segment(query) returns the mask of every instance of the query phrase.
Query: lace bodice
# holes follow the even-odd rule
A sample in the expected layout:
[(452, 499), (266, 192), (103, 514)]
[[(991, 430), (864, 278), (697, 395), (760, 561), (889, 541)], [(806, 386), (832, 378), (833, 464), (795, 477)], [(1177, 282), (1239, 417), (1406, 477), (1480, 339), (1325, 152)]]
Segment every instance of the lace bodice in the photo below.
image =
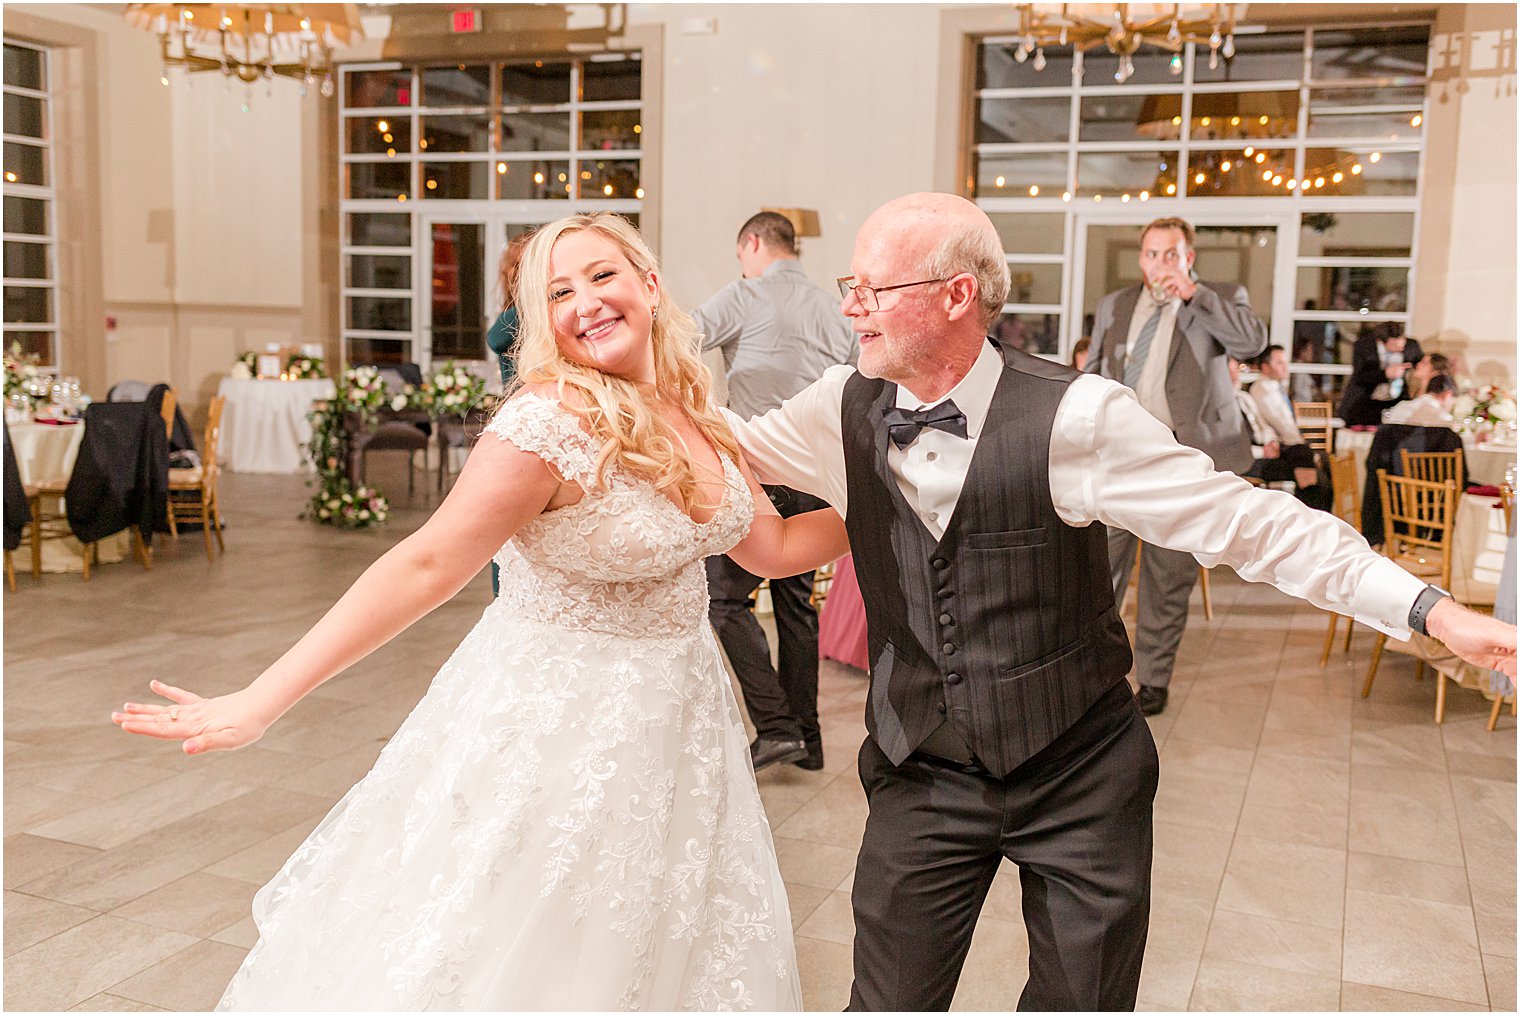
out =
[(651, 484), (612, 467), (606, 488), (596, 487), (595, 463), (599, 448), (575, 415), (549, 399), (525, 392), (509, 401), (490, 422), (485, 431), (540, 456), (566, 478), (588, 489), (581, 501), (540, 515), (525, 525), (498, 553), (502, 607), (547, 624), (635, 638), (686, 635), (706, 622), (707, 591), (703, 558), (727, 551), (745, 536), (753, 517), (753, 501), (738, 466), (724, 455), (725, 501), (707, 523), (695, 522)]

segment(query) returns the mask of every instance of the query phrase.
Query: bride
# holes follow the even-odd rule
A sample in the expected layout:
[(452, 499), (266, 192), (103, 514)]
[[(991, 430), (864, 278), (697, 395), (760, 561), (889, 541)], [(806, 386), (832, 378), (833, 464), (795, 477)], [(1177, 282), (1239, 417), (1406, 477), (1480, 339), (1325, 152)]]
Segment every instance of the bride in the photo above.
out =
[(112, 718), (127, 732), (180, 741), (190, 755), (247, 746), (314, 687), (360, 660), (459, 591), (492, 558), (501, 566), (501, 590), (362, 780), (335, 806), (253, 902), (260, 938), (227, 989), (219, 1009), (800, 1009), (800, 994), (788, 906), (732, 692), (707, 621), (703, 557), (726, 552), (755, 573), (783, 576), (812, 568), (845, 552), (843, 524), (832, 510), (781, 520), (740, 457), (736, 441), (712, 404), (691, 321), (663, 290), (654, 257), (627, 221), (607, 213), (567, 217), (539, 231), (523, 256), (517, 389), (495, 415), (448, 498), (419, 530), (381, 557), (295, 646), (243, 690), (211, 699), (153, 681), (169, 705), (128, 703)]

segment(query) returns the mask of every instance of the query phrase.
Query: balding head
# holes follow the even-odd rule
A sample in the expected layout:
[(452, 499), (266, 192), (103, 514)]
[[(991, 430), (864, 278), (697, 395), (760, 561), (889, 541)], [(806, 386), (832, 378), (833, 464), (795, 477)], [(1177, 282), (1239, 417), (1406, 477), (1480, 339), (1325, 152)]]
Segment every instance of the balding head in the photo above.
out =
[(946, 278), (965, 271), (977, 280), (981, 327), (985, 332), (1000, 315), (1009, 289), (1009, 274), (1000, 237), (988, 216), (972, 202), (955, 195), (927, 192), (906, 195), (888, 202), (870, 215), (860, 231), (857, 250), (866, 242), (893, 248), (918, 267), (924, 278)]
[(1008, 272), (999, 237), (986, 216), (971, 203), (951, 194), (919, 193), (892, 200), (871, 214), (859, 230), (851, 267), (858, 284), (877, 290), (876, 298), (866, 303), (847, 296), (841, 308), (850, 317), (861, 344), (860, 373), (903, 384), (922, 400), (937, 397), (963, 377), (982, 349), (989, 324), (1000, 314), (1008, 289)]

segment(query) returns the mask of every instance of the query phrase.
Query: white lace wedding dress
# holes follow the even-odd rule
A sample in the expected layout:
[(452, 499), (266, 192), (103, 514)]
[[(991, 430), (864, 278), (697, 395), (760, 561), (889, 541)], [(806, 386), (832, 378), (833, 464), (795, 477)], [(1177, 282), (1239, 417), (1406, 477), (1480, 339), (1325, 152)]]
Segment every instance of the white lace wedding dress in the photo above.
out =
[[(754, 506), (738, 468), (725, 460), (726, 501), (709, 522), (697, 524), (649, 484), (615, 475), (608, 489), (534, 519), (498, 552), (502, 589), (363, 779), (340, 801), (253, 902), (260, 938), (222, 997), (221, 1010), (801, 1009), (789, 910), (734, 698), (708, 623), (703, 557), (727, 550), (747, 532)], [(554, 403), (527, 393), (507, 404), (487, 431), (545, 458), (564, 476), (590, 486), (596, 449), (573, 416)]]

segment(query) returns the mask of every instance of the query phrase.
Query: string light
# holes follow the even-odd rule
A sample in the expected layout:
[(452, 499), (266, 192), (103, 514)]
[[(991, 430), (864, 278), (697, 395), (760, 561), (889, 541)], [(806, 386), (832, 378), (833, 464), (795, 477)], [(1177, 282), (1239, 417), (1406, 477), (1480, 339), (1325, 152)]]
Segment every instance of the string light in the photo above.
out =
[(994, 183), (996, 187), (1002, 189), (1005, 185), (1005, 176), (999, 176), (995, 178)]
[(1070, 202), (1072, 196), (1070, 191), (1063, 191), (1061, 198), (1063, 202)]
[(1031, 185), (1029, 188), (1029, 193), (1031, 197), (1038, 196), (1039, 192), (1039, 187), (1036, 185)]
[(1413, 127), (1417, 127), (1421, 126), (1423, 119), (1421, 114), (1416, 114), (1411, 118), (1410, 125)]
[(1143, 202), (1149, 200), (1149, 192), (1146, 190), (1142, 190), (1139, 195), (1139, 200)]
[(1382, 156), (1380, 152), (1373, 152), (1369, 157), (1369, 161), (1374, 164), (1379, 162)]
[(505, 162), (496, 162), (496, 170), (499, 175), (507, 173), (508, 167)]

